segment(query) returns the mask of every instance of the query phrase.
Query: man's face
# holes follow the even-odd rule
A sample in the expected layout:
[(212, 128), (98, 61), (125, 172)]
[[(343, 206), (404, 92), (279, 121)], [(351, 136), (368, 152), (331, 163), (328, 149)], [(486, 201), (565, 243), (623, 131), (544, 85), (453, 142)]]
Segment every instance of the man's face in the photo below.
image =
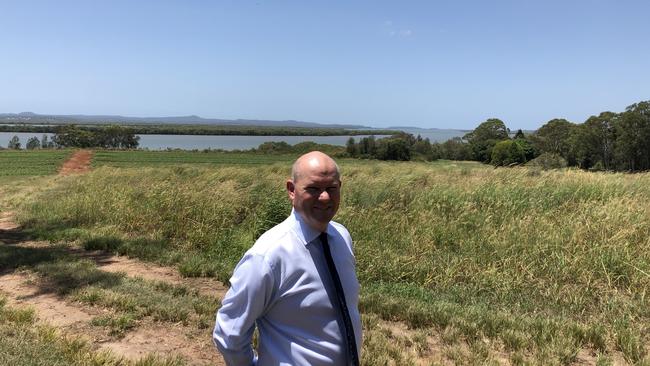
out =
[(309, 226), (319, 231), (323, 232), (338, 210), (340, 199), (340, 189), (341, 183), (335, 171), (322, 172), (324, 171), (307, 170), (297, 178), (295, 182), (290, 179), (287, 183), (287, 189), (294, 208)]

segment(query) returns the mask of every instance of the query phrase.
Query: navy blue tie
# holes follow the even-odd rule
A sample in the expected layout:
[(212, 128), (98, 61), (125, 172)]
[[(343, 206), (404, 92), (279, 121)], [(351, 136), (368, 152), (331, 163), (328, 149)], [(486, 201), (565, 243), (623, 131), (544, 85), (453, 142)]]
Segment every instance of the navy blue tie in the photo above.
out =
[(343, 318), (344, 329), (341, 330), (345, 337), (348, 355), (350, 359), (350, 365), (359, 366), (359, 360), (354, 331), (348, 310), (342, 285), (331, 254), (326, 233), (321, 233), (319, 238), (323, 246), (326, 262), (335, 288), (338, 305)]

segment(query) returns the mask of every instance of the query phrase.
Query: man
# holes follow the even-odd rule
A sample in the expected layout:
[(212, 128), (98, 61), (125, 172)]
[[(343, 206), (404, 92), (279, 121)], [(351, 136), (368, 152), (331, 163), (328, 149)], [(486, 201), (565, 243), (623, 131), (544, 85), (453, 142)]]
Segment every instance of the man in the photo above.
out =
[[(338, 167), (332, 158), (320, 152), (310, 152), (297, 159), (292, 168), (291, 178), (285, 184), (293, 209), (291, 215), (283, 222), (263, 234), (247, 252), (236, 267), (230, 281), (231, 287), (222, 302), (222, 306), (217, 313), (213, 339), (228, 365), (314, 365), (358, 365), (361, 337), (361, 323), (358, 308), (359, 285), (355, 272), (355, 264), (350, 235), (342, 225), (331, 221), (339, 206), (341, 181)], [(253, 351), (252, 340), (255, 324), (259, 331), (257, 354)]]

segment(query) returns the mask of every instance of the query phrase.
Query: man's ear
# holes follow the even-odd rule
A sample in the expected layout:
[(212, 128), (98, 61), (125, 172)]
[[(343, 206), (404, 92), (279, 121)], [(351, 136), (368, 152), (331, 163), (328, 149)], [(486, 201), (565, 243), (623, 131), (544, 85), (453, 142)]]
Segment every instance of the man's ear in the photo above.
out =
[(295, 186), (294, 182), (290, 179), (286, 181), (286, 187), (289, 198), (293, 201), (293, 200), (295, 196)]

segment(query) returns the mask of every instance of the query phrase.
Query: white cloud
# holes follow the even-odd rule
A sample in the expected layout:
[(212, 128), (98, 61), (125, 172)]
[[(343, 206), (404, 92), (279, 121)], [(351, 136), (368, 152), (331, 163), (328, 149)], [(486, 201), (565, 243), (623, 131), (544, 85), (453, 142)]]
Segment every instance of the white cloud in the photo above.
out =
[(410, 29), (396, 29), (396, 28), (391, 20), (386, 20), (383, 24), (389, 36), (394, 36), (409, 37), (413, 35), (413, 31)]

